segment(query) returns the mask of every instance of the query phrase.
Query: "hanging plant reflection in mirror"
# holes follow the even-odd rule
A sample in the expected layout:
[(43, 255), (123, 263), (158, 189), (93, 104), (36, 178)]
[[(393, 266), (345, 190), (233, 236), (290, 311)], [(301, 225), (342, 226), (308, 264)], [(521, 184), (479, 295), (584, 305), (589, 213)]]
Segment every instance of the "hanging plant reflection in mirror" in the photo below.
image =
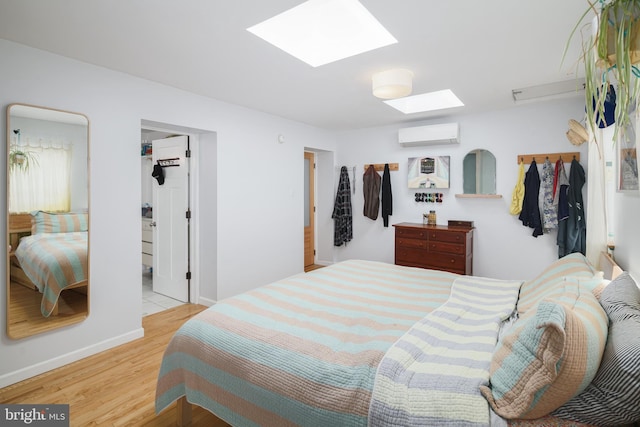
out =
[(31, 166), (37, 166), (38, 162), (37, 154), (34, 152), (20, 146), (20, 129), (14, 129), (13, 132), (16, 136), (16, 141), (11, 144), (9, 154), (9, 166), (12, 171), (18, 169), (27, 172)]

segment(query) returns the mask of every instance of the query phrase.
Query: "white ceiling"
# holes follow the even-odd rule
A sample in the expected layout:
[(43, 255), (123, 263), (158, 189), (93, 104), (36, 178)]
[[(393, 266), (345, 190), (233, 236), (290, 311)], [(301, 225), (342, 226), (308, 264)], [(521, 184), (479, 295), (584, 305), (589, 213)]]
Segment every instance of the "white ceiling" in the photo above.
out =
[[(579, 50), (579, 37), (574, 37), (566, 62), (561, 64), (565, 45), (574, 26), (588, 5), (586, 0), (360, 0), (363, 5), (399, 40), (397, 44), (315, 68), (292, 57), (248, 32), (246, 28), (297, 5), (304, 0), (133, 0), (123, 1), (91, 0), (0, 0), (0, 38), (6, 39), (213, 98), (329, 129), (351, 129), (419, 120), (444, 114), (473, 113), (513, 106), (512, 89), (574, 79), (575, 63)], [(451, 88), (466, 106), (439, 113), (402, 114), (371, 95), (372, 73), (396, 67), (408, 68), (414, 72), (413, 94)]]

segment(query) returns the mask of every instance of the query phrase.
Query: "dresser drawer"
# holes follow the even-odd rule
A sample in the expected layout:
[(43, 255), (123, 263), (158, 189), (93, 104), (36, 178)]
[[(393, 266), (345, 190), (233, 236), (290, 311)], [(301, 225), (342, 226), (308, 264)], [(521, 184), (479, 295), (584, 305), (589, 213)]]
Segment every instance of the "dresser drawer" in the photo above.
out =
[(428, 243), (426, 239), (414, 239), (410, 238), (396, 237), (395, 243), (396, 247), (414, 248), (427, 249)]
[(405, 265), (420, 266), (424, 267), (427, 263), (429, 255), (426, 249), (424, 250), (413, 248), (404, 247), (400, 247), (396, 246), (395, 253), (395, 263)]
[(467, 233), (463, 231), (458, 232), (435, 230), (429, 230), (428, 234), (428, 238), (430, 241), (447, 242), (458, 243), (462, 244), (465, 243)]
[(406, 228), (398, 227), (395, 231), (396, 237), (411, 238), (416, 239), (427, 239), (428, 233), (427, 229), (415, 228)]
[(428, 248), (430, 252), (438, 252), (454, 254), (461, 255), (465, 255), (466, 250), (465, 245), (461, 244), (450, 243), (435, 241), (428, 241)]
[(152, 255), (142, 253), (142, 264), (148, 266), (152, 266), (153, 264), (153, 259)]
[(153, 244), (151, 243), (146, 242), (142, 242), (142, 253), (152, 255), (153, 253)]
[(153, 240), (153, 232), (151, 231), (143, 230), (142, 233), (142, 239), (140, 239), (144, 242), (152, 242)]
[(447, 271), (457, 272), (461, 272), (461, 274), (464, 274), (466, 267), (466, 258), (463, 254), (462, 256), (456, 255), (452, 255), (440, 253), (429, 253), (428, 260), (429, 268), (439, 269), (443, 269)]

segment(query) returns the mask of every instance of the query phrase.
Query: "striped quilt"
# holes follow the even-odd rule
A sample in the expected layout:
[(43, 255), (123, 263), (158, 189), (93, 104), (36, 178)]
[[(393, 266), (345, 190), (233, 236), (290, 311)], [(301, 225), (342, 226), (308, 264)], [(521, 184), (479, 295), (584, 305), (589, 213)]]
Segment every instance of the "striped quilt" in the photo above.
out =
[(387, 353), (381, 362), (377, 372), (370, 410), (369, 426), (416, 426), (490, 426), (490, 412), (488, 403), (480, 393), (479, 386), (489, 384), (489, 370), (501, 323), (514, 312), (521, 282), (463, 276), (454, 281), (448, 301), (415, 324)]
[(161, 411), (183, 395), (189, 402), (202, 406), (234, 426), (366, 426), (376, 369), (385, 352), (416, 322), (448, 299), (452, 283), (458, 275), (446, 272), (427, 270), (369, 261), (351, 260), (288, 278), (222, 301), (186, 322), (171, 340), (164, 354), (156, 388), (156, 412)]
[(88, 232), (49, 233), (37, 234), (23, 237), (20, 241), (15, 254), (23, 271), (43, 295), (41, 305), (41, 311), (44, 317), (50, 316), (58, 300), (61, 291), (70, 286), (87, 279), (88, 259)]

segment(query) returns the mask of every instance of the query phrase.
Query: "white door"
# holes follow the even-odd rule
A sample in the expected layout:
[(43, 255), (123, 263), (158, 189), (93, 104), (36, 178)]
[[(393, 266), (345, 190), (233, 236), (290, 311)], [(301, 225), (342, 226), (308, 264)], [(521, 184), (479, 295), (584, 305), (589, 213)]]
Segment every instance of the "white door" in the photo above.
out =
[(189, 160), (186, 154), (188, 149), (188, 136), (178, 136), (159, 140), (152, 141), (152, 162), (154, 166), (160, 165), (164, 176), (164, 181), (161, 185), (159, 179), (153, 179), (153, 221), (155, 225), (153, 239), (153, 291), (184, 302), (189, 300), (189, 216)]

